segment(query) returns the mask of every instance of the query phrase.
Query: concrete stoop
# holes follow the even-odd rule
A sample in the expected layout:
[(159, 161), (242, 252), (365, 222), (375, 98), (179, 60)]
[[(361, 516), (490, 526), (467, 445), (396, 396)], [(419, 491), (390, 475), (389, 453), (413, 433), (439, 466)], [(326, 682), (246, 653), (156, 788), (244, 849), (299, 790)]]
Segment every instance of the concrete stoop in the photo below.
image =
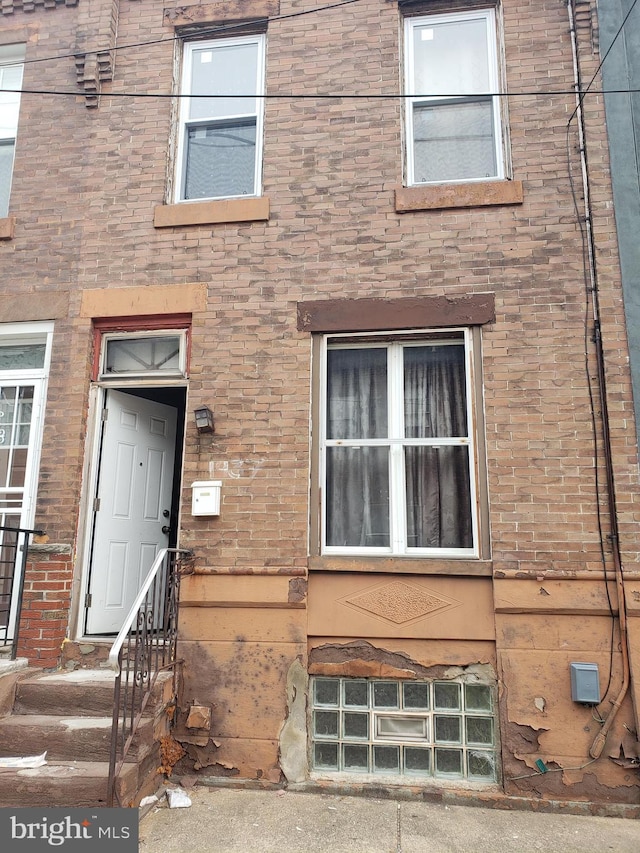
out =
[[(36, 756), (46, 752), (46, 764), (41, 767), (26, 769), (0, 769), (0, 805), (5, 806), (77, 807), (106, 806), (115, 673), (104, 669), (80, 669), (70, 672), (28, 673), (16, 679), (11, 713), (0, 719), (0, 757)], [(134, 805), (140, 792), (147, 791), (155, 785), (160, 758), (159, 741), (167, 732), (166, 702), (170, 696), (170, 676), (162, 676), (138, 730), (117, 783), (117, 805)]]

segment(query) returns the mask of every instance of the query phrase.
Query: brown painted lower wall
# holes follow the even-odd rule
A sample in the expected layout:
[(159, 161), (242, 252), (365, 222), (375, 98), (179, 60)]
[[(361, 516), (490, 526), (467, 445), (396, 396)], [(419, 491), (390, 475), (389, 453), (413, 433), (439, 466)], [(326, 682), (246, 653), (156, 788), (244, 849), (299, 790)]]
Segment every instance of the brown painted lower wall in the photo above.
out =
[[(276, 575), (195, 575), (184, 580), (180, 646), (185, 660), (185, 686), (180, 739), (187, 750), (187, 765), (203, 774), (279, 781), (289, 758), (282, 730), (291, 712), (289, 675), (297, 661), (308, 677), (316, 675), (402, 679), (447, 678), (476, 669), (495, 674), (499, 701), (499, 720), (502, 767), (499, 786), (508, 794), (533, 798), (635, 803), (639, 796), (638, 755), (630, 694), (626, 699), (608, 737), (602, 757), (592, 762), (588, 751), (601, 726), (597, 714), (607, 715), (621, 682), (621, 659), (613, 615), (602, 611), (602, 584), (597, 578), (548, 583), (529, 579), (494, 582), (489, 578), (382, 575), (342, 572), (311, 572), (306, 600), (303, 579)], [(569, 665), (572, 661), (598, 663), (603, 701), (598, 711), (571, 701)], [(213, 712), (210, 732), (185, 728), (186, 710), (195, 703), (209, 706)], [(541, 760), (548, 772), (541, 773), (535, 763)], [(291, 582), (299, 584), (292, 596)]]

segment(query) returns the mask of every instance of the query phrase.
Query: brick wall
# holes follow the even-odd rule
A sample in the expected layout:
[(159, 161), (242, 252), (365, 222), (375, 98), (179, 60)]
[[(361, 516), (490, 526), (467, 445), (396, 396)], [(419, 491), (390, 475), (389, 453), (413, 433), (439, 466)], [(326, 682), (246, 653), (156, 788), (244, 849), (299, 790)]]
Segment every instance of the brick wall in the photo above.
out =
[[(83, 293), (107, 290), (112, 306), (131, 304), (150, 287), (203, 284), (207, 301), (193, 313), (188, 411), (205, 402), (215, 410), (216, 435), (198, 437), (188, 417), (184, 463), (181, 544), (195, 548), (199, 571), (225, 575), (296, 576), (307, 569), (309, 548), (310, 445), (311, 341), (295, 324), (298, 300), (495, 294), (496, 320), (483, 328), (482, 358), (491, 548), (490, 570), (501, 578), (493, 596), (499, 612), (497, 668), (514, 699), (502, 718), (514, 776), (540, 753), (517, 751), (518, 725), (554, 731), (553, 750), (590, 722), (571, 714), (571, 701), (549, 702), (566, 666), (530, 645), (570, 643), (570, 650), (609, 661), (600, 536), (611, 568), (599, 404), (595, 395), (596, 445), (590, 395), (597, 387), (580, 218), (584, 213), (575, 121), (566, 129), (575, 104), (571, 48), (565, 3), (503, 0), (506, 101), (513, 180), (523, 183), (523, 203), (396, 212), (395, 191), (403, 184), (401, 99), (389, 96), (401, 91), (400, 18), (396, 2), (374, 0), (268, 23), (267, 93), (265, 113), (264, 192), (270, 203), (269, 221), (154, 228), (154, 209), (167, 201), (174, 106), (169, 98), (118, 97), (119, 92), (171, 95), (176, 54), (175, 31), (156, 2), (119, 0), (118, 46), (163, 39), (162, 43), (117, 50), (113, 80), (103, 83), (99, 105), (88, 110), (84, 96), (23, 96), (11, 208), (16, 220), (13, 239), (0, 241), (3, 290), (19, 300), (28, 321), (62, 293), (68, 294), (68, 313), (57, 316), (36, 520), (54, 542), (76, 545), (92, 357), (91, 317), (82, 312)], [(637, 457), (603, 113), (600, 96), (589, 95), (585, 104), (594, 232), (621, 544), (629, 581), (639, 578)], [(217, 603), (231, 614), (211, 629), (212, 609), (202, 611), (189, 640), (194, 660), (210, 642), (212, 659), (193, 668), (194, 673), (225, 671), (229, 661), (269, 661), (271, 637), (278, 646), (277, 686), (263, 699), (273, 709), (265, 775), (277, 758), (277, 721), (287, 716), (281, 683), (293, 659), (304, 654), (303, 619), (284, 622), (247, 650), (236, 600)], [(52, 666), (65, 630), (73, 560), (53, 555), (30, 566), (23, 638)], [(74, 50), (78, 11), (70, 6), (24, 13), (0, 16), (0, 33), (28, 39), (28, 59), (54, 57)], [(68, 57), (26, 66), (24, 87), (75, 90), (75, 63)], [(189, 483), (212, 477), (223, 480), (222, 514), (216, 519), (191, 518)], [(243, 693), (240, 707), (229, 704), (229, 739), (255, 731), (256, 698)], [(598, 67), (591, 14), (579, 15), (580, 61), (586, 82)], [(252, 611), (273, 609), (270, 591), (249, 583)], [(282, 16), (317, 8), (313, 0), (280, 0)], [(409, 646), (414, 658), (428, 660), (428, 643), (444, 639), (422, 636)], [(569, 767), (584, 759), (583, 743), (572, 742), (562, 760)], [(430, 560), (423, 571), (444, 572), (446, 566)], [(216, 599), (216, 580), (208, 578), (206, 595)], [(522, 674), (533, 666), (540, 677), (534, 684)], [(408, 645), (398, 638), (384, 646), (406, 651)], [(532, 704), (547, 689), (545, 712)], [(540, 592), (537, 577), (558, 583)], [(603, 776), (605, 785), (631, 785)], [(561, 578), (576, 579), (569, 591)]]
[(31, 666), (47, 669), (56, 667), (59, 661), (62, 645), (67, 633), (73, 576), (73, 561), (70, 554), (58, 553), (38, 553), (37, 545), (35, 550), (30, 551), (25, 574), (23, 600), (20, 622), (17, 655), (27, 657)]

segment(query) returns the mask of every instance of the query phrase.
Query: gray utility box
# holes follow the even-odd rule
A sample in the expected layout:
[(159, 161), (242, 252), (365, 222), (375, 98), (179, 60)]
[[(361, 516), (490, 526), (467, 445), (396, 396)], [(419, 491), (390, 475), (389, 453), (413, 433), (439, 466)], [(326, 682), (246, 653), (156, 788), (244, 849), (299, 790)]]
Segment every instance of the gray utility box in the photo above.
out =
[(594, 663), (571, 662), (570, 664), (571, 690), (572, 700), (579, 703), (591, 705), (596, 705), (600, 703), (600, 693), (598, 665)]

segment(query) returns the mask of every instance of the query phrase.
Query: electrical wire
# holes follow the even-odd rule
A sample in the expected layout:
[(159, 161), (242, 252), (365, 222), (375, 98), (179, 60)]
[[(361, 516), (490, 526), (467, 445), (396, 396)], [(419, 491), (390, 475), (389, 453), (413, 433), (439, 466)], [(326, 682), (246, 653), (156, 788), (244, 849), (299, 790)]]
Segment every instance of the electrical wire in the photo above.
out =
[[(424, 94), (391, 93), (387, 94), (357, 93), (318, 93), (310, 94), (289, 92), (285, 93), (254, 93), (248, 94), (226, 93), (208, 94), (133, 92), (109, 92), (103, 93), (105, 97), (122, 98), (136, 98), (179, 99), (184, 98), (217, 100), (231, 97), (237, 99), (280, 100), (383, 100), (432, 99), (453, 100), (471, 97), (467, 94), (440, 94), (436, 95)], [(485, 98), (530, 98), (576, 95), (576, 90), (551, 90), (547, 91), (504, 92), (484, 93), (472, 97)], [(85, 94), (81, 89), (73, 90), (56, 90), (21, 88), (0, 88), (0, 92), (6, 93), (57, 96), (70, 96), (77, 97)], [(599, 90), (583, 94), (599, 95), (640, 93), (640, 88)]]
[[(623, 20), (608, 48), (601, 60), (584, 92), (580, 94), (578, 102), (568, 122), (569, 125), (580, 109), (585, 96), (589, 91), (616, 42), (618, 38), (622, 33), (627, 21), (637, 4), (638, 0), (634, 0)], [(608, 92), (603, 93), (608, 95)]]
[[(33, 64), (61, 59), (82, 57), (89, 53), (108, 53), (141, 47), (146, 47), (161, 44), (169, 44), (184, 40), (184, 35), (181, 33), (174, 36), (133, 43), (73, 52), (45, 57), (26, 59), (23, 64)], [(197, 26), (197, 33), (199, 38), (237, 30), (244, 30), (249, 26), (267, 19), (264, 17), (257, 17), (252, 19), (206, 27)], [(361, 2), (361, 0), (341, 0), (322, 6), (281, 15), (268, 16), (269, 23), (276, 21), (282, 21), (331, 10)], [(182, 31), (188, 27), (181, 27)]]
[(597, 761), (599, 759), (592, 759), (587, 762), (577, 767), (570, 767), (548, 768), (544, 771), (538, 771), (534, 773), (513, 777), (509, 777), (508, 781), (513, 781), (531, 778), (536, 778), (547, 775), (549, 773), (561, 772), (578, 771), (583, 769)]

